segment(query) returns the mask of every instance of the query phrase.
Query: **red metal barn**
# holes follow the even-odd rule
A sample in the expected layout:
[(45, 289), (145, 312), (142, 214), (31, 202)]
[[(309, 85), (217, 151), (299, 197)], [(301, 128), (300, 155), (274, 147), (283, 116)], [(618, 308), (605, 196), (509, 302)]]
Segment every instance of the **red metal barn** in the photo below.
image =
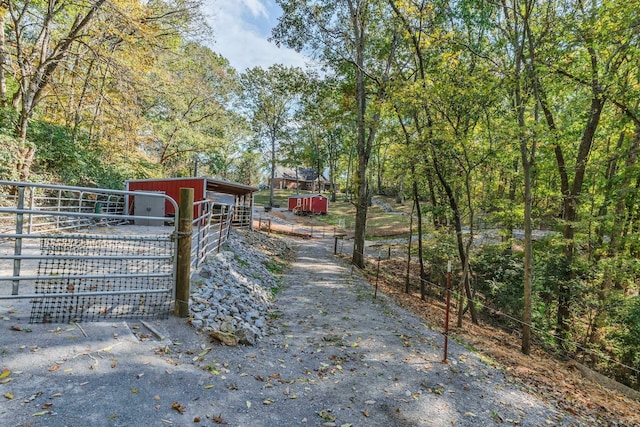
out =
[(306, 194), (302, 195), (298, 195), (290, 196), (288, 200), (288, 209), (298, 215), (321, 214), (327, 214), (328, 210), (328, 198), (320, 194)]
[[(251, 226), (253, 201), (253, 193), (257, 192), (258, 188), (253, 187), (238, 183), (203, 177), (189, 177), (185, 178), (170, 178), (135, 180), (125, 181), (125, 190), (130, 191), (161, 192), (169, 196), (178, 202), (179, 198), (180, 188), (194, 188), (194, 203), (207, 199), (215, 200), (225, 204), (231, 202), (234, 206), (234, 213), (233, 224), (241, 226)], [(164, 212), (156, 216), (172, 216), (176, 214), (172, 204), (167, 201), (164, 205)], [(129, 209), (133, 212), (134, 204), (134, 197), (129, 199), (128, 204)], [(198, 216), (197, 207), (194, 206), (194, 217)], [(227, 195), (228, 201), (222, 195)]]

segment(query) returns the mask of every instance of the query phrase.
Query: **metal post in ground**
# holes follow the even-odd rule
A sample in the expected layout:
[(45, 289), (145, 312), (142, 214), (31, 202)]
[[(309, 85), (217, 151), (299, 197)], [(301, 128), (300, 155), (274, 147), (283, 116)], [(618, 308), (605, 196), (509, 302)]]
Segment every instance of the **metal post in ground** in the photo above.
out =
[(377, 298), (378, 286), (379, 275), (380, 267), (381, 254), (379, 252), (379, 254), (377, 262), (376, 280), (375, 284), (374, 299), (376, 299)]
[(29, 205), (29, 212), (30, 210), (28, 217), (29, 217), (28, 224), (28, 234), (32, 234), (33, 218), (32, 212), (34, 211), (35, 196), (35, 192), (36, 190), (35, 188), (31, 188), (29, 200), (30, 200)]
[(220, 210), (220, 224), (218, 234), (218, 238), (217, 253), (220, 253), (222, 241), (223, 241), (223, 228), (225, 217), (224, 212), (225, 210), (225, 206), (222, 206)]
[[(16, 215), (16, 237), (14, 245), (14, 253), (15, 257), (13, 261), (13, 277), (20, 277), (21, 263), (20, 257), (22, 254), (22, 238), (20, 237), (23, 233), (23, 226), (24, 218), (23, 213), (19, 211)], [(23, 186), (18, 187), (17, 210), (22, 211), (24, 208), (24, 203), (25, 187)], [(12, 284), (12, 295), (18, 295), (20, 280), (14, 280)]]
[[(62, 189), (59, 189), (58, 192), (57, 208), (57, 212), (60, 213), (62, 209)], [(61, 220), (60, 221), (61, 216), (57, 214), (56, 219), (56, 229), (60, 228), (60, 224)]]
[(197, 242), (196, 249), (197, 247), (196, 256), (196, 262), (195, 266), (198, 267), (201, 255), (201, 249), (205, 246), (202, 240), (202, 205), (198, 205), (197, 220), (198, 218), (197, 225), (197, 231), (198, 229), (197, 237)]
[(449, 260), (447, 270), (447, 276), (446, 299), (446, 310), (445, 314), (444, 337), (444, 354), (443, 363), (448, 363), (447, 357), (448, 355), (448, 338), (449, 320), (450, 298), (450, 289), (451, 275), (452, 267), (451, 262)]
[(175, 216), (178, 223), (178, 231), (177, 242), (178, 248), (176, 274), (176, 290), (174, 312), (175, 315), (182, 318), (188, 317), (189, 313), (190, 271), (191, 244), (193, 213), (193, 208), (194, 192), (193, 188), (180, 188), (179, 205), (179, 214)]

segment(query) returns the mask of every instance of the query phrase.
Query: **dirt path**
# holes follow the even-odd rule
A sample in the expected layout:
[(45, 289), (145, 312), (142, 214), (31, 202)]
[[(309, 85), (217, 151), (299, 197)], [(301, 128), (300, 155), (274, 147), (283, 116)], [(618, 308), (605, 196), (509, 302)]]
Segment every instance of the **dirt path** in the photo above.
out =
[[(298, 258), (285, 277), (271, 313), (271, 333), (255, 347), (228, 347), (210, 343), (206, 336), (194, 334), (194, 330), (176, 317), (153, 324), (162, 337), (154, 339), (144, 326), (137, 322), (77, 325), (16, 325), (10, 314), (5, 315), (1, 337), (0, 367), (11, 372), (0, 379), (0, 425), (7, 426), (166, 426), (212, 426), (221, 425), (255, 427), (288, 426), (488, 426), (503, 422), (524, 426), (569, 425), (573, 423), (550, 404), (541, 401), (510, 383), (502, 374), (459, 345), (450, 341), (449, 364), (442, 364), (442, 336), (380, 294), (374, 301), (371, 287), (328, 251), (332, 241), (307, 240), (298, 242)], [(9, 325), (30, 331), (10, 330)]]
[(491, 425), (502, 422), (531, 426), (571, 424), (557, 410), (508, 383), (501, 373), (480, 361), (477, 356), (455, 343), (450, 343), (448, 364), (441, 363), (443, 336), (431, 330), (418, 319), (381, 295), (374, 301), (370, 286), (329, 253), (327, 241), (300, 241), (298, 259), (286, 276), (282, 290), (277, 295), (270, 338), (254, 349), (222, 348), (214, 350), (216, 360), (229, 362), (225, 380), (227, 390), (217, 403), (223, 418), (232, 425), (249, 426), (279, 426), (300, 425), (323, 426), (468, 426)]

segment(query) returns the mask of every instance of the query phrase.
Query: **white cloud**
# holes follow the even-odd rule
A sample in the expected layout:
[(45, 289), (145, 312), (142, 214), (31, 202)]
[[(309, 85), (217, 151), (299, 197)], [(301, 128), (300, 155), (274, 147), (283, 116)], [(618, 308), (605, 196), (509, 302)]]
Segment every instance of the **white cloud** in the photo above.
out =
[(241, 0), (240, 3), (244, 4), (251, 12), (254, 17), (259, 16), (263, 16), (268, 18), (269, 14), (268, 14), (267, 10), (260, 0)]
[(290, 49), (276, 47), (274, 44), (268, 42), (272, 23), (276, 21), (277, 16), (280, 12), (273, 0), (210, 0), (205, 9), (210, 16), (209, 20), (214, 32), (214, 43), (211, 48), (229, 60), (232, 66), (241, 72), (248, 68), (259, 66), (266, 68), (277, 63), (304, 68), (306, 62), (308, 58)]

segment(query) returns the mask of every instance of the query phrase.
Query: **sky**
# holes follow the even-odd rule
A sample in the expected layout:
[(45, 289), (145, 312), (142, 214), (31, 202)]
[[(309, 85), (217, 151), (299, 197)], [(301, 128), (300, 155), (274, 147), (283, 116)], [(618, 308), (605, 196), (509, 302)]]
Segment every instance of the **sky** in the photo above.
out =
[(272, 29), (277, 23), (277, 19), (282, 12), (273, 0), (205, 0), (205, 12), (214, 31), (214, 43), (210, 47), (216, 52), (227, 58), (232, 66), (239, 72), (257, 66), (265, 68), (277, 63), (304, 68), (308, 59), (293, 50), (282, 47), (278, 48), (275, 44), (267, 42)]

